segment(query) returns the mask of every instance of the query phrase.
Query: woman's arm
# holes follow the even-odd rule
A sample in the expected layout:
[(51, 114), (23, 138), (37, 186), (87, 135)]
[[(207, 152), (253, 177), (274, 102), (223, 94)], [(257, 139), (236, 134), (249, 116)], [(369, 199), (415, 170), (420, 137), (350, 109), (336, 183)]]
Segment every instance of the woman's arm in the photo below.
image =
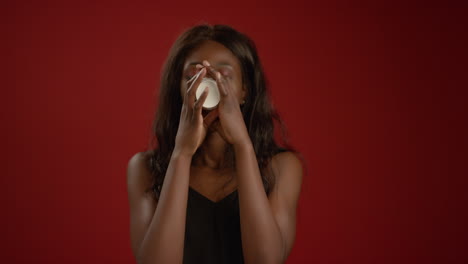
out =
[(206, 74), (206, 69), (200, 69), (196, 76), (187, 82), (180, 116), (179, 125), (175, 141), (175, 146), (165, 175), (164, 182), (157, 205), (144, 196), (144, 190), (150, 185), (144, 182), (151, 177), (148, 171), (144, 169), (144, 160), (138, 153), (128, 163), (128, 192), (130, 205), (131, 223), (132, 247), (138, 263), (182, 263), (183, 259), (186, 217), (191, 160), (194, 154), (205, 138), (207, 129), (217, 116), (214, 110), (203, 118), (202, 111), (202, 106), (208, 94), (205, 90), (197, 101), (195, 91)]
[(166, 174), (160, 197), (157, 203), (143, 191), (150, 186), (148, 184), (150, 175), (145, 166), (145, 157), (142, 152), (135, 155), (129, 160), (127, 173), (128, 195), (130, 210), (130, 226), (132, 249), (138, 264), (149, 263), (182, 263), (183, 257), (185, 227), (189, 180), (189, 173), (191, 161), (191, 156), (181, 154), (174, 152), (171, 158)]
[(300, 191), (302, 176), (302, 166), (296, 156), (290, 153), (277, 154), (271, 161), (272, 170), (275, 170), (276, 183), (268, 198), (263, 186), (256, 156), (241, 112), (239, 99), (232, 87), (233, 83), (225, 79), (220, 72), (210, 66), (209, 62), (205, 60), (203, 64), (216, 78), (221, 97), (218, 109), (221, 128), (218, 132), (222, 135), (225, 140), (234, 146), (237, 174), (239, 201), (242, 245), (245, 262), (258, 264), (267, 263), (283, 263), (291, 250), (295, 235), (295, 227), (296, 207)]
[(287, 152), (276, 155), (271, 162), (276, 178), (276, 183), (268, 198), (264, 190), (258, 165), (253, 146), (250, 142), (239, 145), (234, 145), (237, 170), (241, 233), (244, 258), (246, 263), (284, 263), (290, 252), (295, 238), (296, 209), (302, 181), (302, 165), (294, 154)]

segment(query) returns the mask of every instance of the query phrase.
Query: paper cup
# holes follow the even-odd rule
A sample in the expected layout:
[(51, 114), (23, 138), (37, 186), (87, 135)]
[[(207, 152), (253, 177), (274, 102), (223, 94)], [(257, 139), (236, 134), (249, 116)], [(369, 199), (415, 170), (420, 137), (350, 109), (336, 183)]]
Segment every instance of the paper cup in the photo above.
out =
[(209, 110), (214, 108), (218, 105), (220, 100), (220, 96), (216, 81), (210, 78), (203, 78), (200, 84), (197, 89), (196, 94), (196, 99), (198, 100), (201, 96), (204, 90), (208, 88), (209, 92), (208, 95), (203, 105), (203, 108)]

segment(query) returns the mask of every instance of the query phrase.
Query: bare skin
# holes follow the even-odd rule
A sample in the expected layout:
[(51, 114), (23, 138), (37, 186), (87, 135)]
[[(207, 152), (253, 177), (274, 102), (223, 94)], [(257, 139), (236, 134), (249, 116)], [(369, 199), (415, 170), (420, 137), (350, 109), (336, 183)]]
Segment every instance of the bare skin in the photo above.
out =
[[(239, 105), (248, 94), (242, 84), (241, 70), (239, 60), (226, 48), (217, 42), (207, 41), (189, 55), (184, 64), (184, 74), (181, 84), (181, 94), (184, 100), (176, 143), (161, 192), (160, 200), (156, 201), (143, 191), (151, 184), (151, 174), (145, 166), (149, 153), (137, 153), (129, 160), (127, 172), (128, 194), (130, 209), (130, 228), (132, 249), (138, 263), (182, 263), (184, 243), (186, 212), (189, 186), (213, 201), (219, 201), (234, 190), (238, 189), (242, 244), (245, 263), (283, 263), (291, 251), (295, 238), (296, 209), (302, 181), (302, 167), (298, 158), (290, 152), (280, 153), (273, 157), (271, 164), (277, 178), (276, 184), (269, 196), (265, 194), (254, 150), (245, 126)], [(207, 75), (214, 77), (220, 90), (221, 100), (217, 109), (209, 112), (202, 111), (201, 105), (208, 94), (203, 95), (197, 102), (195, 98), (195, 91), (202, 78)], [(229, 146), (233, 146), (236, 160), (235, 166), (231, 167), (225, 162), (224, 151)], [(225, 188), (221, 188), (230, 178), (234, 177)], [(202, 149), (199, 155), (194, 155), (198, 148)]]

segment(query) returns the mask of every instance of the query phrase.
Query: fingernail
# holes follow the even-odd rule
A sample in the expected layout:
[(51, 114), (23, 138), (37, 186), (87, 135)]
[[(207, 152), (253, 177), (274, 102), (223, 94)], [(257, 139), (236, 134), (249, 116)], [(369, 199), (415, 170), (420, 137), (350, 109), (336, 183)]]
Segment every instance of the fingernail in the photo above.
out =
[(210, 63), (206, 60), (205, 61), (204, 59), (203, 64), (208, 67), (210, 66)]
[(221, 79), (221, 75), (220, 72), (217, 72), (216, 74), (218, 79)]

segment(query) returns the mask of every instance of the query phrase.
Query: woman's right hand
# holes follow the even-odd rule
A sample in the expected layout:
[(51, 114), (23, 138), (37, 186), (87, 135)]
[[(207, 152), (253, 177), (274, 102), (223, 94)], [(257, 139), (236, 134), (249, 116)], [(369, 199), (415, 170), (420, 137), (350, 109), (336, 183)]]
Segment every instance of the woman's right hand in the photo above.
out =
[(184, 95), (178, 129), (175, 142), (175, 147), (174, 152), (180, 154), (192, 156), (204, 140), (209, 126), (217, 118), (217, 110), (211, 111), (204, 117), (202, 115), (203, 104), (208, 95), (208, 88), (204, 91), (198, 100), (196, 100), (196, 91), (202, 80), (206, 74), (206, 68), (203, 67), (192, 79), (187, 82), (187, 86), (188, 88)]

